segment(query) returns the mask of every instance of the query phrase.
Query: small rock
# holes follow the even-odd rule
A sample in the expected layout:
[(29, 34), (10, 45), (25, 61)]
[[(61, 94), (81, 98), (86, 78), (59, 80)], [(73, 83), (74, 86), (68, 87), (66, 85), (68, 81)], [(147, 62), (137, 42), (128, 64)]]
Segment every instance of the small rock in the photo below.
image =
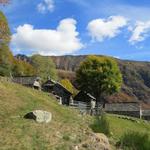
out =
[(75, 145), (74, 150), (79, 150), (78, 146), (76, 146)]
[(28, 113), (23, 117), (27, 119), (32, 119), (38, 122), (39, 123), (49, 123), (52, 119), (52, 114), (49, 112), (41, 110), (35, 110), (33, 111)]

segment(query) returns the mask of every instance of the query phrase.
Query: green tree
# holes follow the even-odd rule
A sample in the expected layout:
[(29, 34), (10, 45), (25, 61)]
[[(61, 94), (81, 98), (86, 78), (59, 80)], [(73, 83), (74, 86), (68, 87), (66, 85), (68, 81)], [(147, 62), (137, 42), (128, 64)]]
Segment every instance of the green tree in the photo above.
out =
[[(13, 55), (9, 48), (10, 38), (11, 40), (11, 35), (10, 30), (8, 25), (7, 20), (4, 14), (0, 11), (0, 75), (5, 76), (10, 76), (11, 74), (15, 76), (21, 76), (30, 75), (34, 75), (35, 73), (35, 69), (29, 63), (19, 60), (14, 59)], [(0, 1), (3, 2), (5, 1)]]
[(9, 48), (9, 44), (11, 35), (10, 32), (6, 17), (5, 16), (0, 10), (0, 75), (6, 76), (5, 75), (9, 76), (11, 73), (11, 72), (13, 65), (13, 59), (14, 59), (12, 54)]
[(11, 35), (7, 20), (4, 14), (2, 14), (4, 13), (0, 11), (0, 44), (4, 43), (4, 44), (8, 45), (10, 41), (11, 37)]
[(36, 75), (36, 71), (34, 67), (30, 64), (24, 61), (20, 60), (14, 59), (14, 64), (13, 69), (12, 73), (13, 71), (13, 76), (32, 76)]
[(55, 65), (51, 59), (50, 58), (38, 55), (34, 55), (31, 57), (33, 64), (33, 65), (36, 69), (37, 71), (37, 75), (39, 76), (44, 80), (46, 80), (49, 76), (54, 79), (57, 79), (57, 73)]
[(11, 71), (13, 67), (13, 58), (14, 60), (12, 53), (10, 51), (8, 46), (4, 44), (0, 44), (0, 75), (3, 76), (9, 76), (11, 73)]
[(108, 95), (115, 93), (113, 92), (118, 92), (121, 86), (122, 82), (122, 76), (120, 72), (119, 68), (115, 60), (111, 58), (107, 57), (89, 56), (88, 56), (85, 61), (80, 64), (79, 68), (76, 72), (76, 78), (80, 90), (84, 90), (92, 94), (96, 98), (97, 102), (100, 101), (101, 101), (102, 97)]

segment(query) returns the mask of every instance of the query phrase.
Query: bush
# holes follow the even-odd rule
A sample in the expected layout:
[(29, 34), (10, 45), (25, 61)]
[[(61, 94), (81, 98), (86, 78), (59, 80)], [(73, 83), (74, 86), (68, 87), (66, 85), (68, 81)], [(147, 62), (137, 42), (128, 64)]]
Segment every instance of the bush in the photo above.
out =
[(65, 141), (69, 141), (70, 139), (69, 135), (66, 135), (66, 133), (63, 137), (63, 138)]
[(124, 134), (120, 139), (119, 143), (121, 147), (121, 148), (131, 150), (150, 150), (150, 141), (149, 137), (147, 133), (132, 132), (128, 132)]
[(94, 123), (90, 126), (94, 132), (99, 133), (103, 133), (108, 136), (110, 135), (110, 128), (109, 123), (105, 114), (102, 114), (101, 117), (97, 116), (96, 117)]

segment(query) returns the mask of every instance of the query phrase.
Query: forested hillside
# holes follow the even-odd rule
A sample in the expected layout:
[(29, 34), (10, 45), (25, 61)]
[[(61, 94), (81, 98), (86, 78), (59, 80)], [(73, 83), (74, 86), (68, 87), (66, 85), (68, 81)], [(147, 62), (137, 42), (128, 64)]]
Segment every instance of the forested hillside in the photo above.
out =
[[(112, 102), (121, 101), (127, 102), (134, 101), (139, 101), (144, 102), (143, 104), (145, 108), (150, 106), (149, 104), (150, 102), (150, 62), (140, 62), (134, 61), (122, 60), (116, 59), (116, 61), (117, 61), (123, 76), (123, 85), (120, 93), (118, 94), (113, 95), (107, 99), (109, 99), (109, 102), (114, 101)], [(57, 70), (58, 68), (58, 73), (59, 77), (64, 78), (69, 78), (75, 85), (74, 80), (75, 82), (75, 71), (78, 67), (81, 62), (87, 57), (86, 55), (74, 56), (68, 55), (70, 56), (49, 56), (54, 62), (56, 65)], [(31, 62), (31, 59), (25, 56), (19, 55), (18, 54), (17, 58), (30, 62)]]
[[(122, 92), (118, 95), (113, 96), (113, 97), (114, 98), (110, 97), (110, 100), (115, 99), (126, 101), (132, 101), (139, 100), (148, 103), (150, 103), (150, 62), (142, 62), (132, 61), (122, 60), (116, 59), (120, 68), (121, 71), (123, 75), (124, 86), (123, 84), (122, 88)], [(53, 56), (51, 57), (55, 63), (57, 68), (58, 69), (65, 70), (71, 72), (72, 72), (72, 76), (74, 77), (73, 72), (77, 69), (79, 65), (87, 56), (83, 55), (85, 56)]]

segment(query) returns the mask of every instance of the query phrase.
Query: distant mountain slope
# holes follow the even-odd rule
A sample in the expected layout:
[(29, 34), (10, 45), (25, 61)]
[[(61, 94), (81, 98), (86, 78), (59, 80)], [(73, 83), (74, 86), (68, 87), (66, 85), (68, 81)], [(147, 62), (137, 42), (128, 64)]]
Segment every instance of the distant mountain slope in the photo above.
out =
[[(148, 103), (146, 102), (150, 103), (150, 62), (144, 62), (128, 61), (116, 59), (123, 75), (123, 78), (124, 84), (122, 88), (122, 92), (125, 94), (123, 101), (127, 101), (138, 100)], [(74, 72), (78, 67), (80, 63), (81, 62), (88, 56), (84, 55), (82, 56), (51, 56), (51, 57), (55, 63), (58, 70), (59, 69), (68, 71), (72, 71)], [(122, 95), (120, 98), (121, 100), (123, 97)], [(112, 98), (115, 99), (115, 97)]]
[[(117, 62), (123, 75), (123, 78), (124, 84), (123, 84), (121, 92), (110, 97), (109, 101), (134, 101), (138, 100), (145, 103), (150, 103), (150, 62), (144, 62), (132, 61), (122, 60), (116, 59)], [(58, 69), (59, 74), (62, 78), (66, 77), (70, 79), (70, 80), (74, 80), (75, 78), (75, 71), (78, 67), (81, 62), (87, 57), (87, 55), (83, 55), (75, 56), (67, 55), (69, 56), (48, 56), (53, 59), (54, 63), (56, 64), (56, 68)], [(20, 59), (30, 62), (32, 62), (30, 58), (22, 56), (23, 55), (18, 55), (17, 58)], [(147, 104), (145, 105), (144, 103), (144, 106), (148, 106)]]

